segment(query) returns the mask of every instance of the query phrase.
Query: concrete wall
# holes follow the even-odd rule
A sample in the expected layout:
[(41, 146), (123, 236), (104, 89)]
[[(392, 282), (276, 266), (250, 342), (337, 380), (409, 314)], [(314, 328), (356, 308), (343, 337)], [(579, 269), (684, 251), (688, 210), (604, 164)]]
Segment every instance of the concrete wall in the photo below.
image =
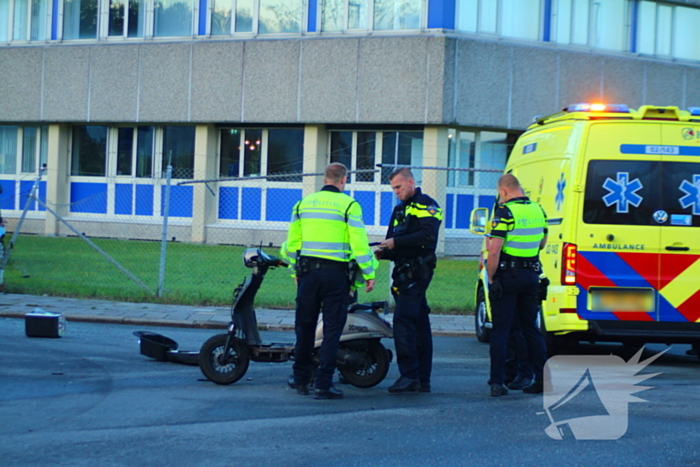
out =
[(420, 124), (455, 125), (504, 129), (524, 129), (535, 115), (554, 112), (573, 102), (600, 100), (637, 106), (647, 104), (688, 106), (700, 104), (700, 65), (661, 60), (541, 43), (527, 43), (453, 35), (413, 35), (408, 36), (266, 39), (243, 41), (203, 41), (3, 47), (0, 51), (0, 122), (144, 122), (149, 123), (210, 122), (357, 124)]

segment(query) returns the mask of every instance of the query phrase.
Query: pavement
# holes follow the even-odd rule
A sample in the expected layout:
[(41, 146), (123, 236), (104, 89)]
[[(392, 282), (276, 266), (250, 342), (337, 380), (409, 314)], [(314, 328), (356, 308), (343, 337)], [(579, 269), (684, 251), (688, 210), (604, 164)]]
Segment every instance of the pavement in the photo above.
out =
[[(106, 300), (84, 299), (6, 293), (0, 295), (0, 317), (24, 318), (27, 313), (34, 311), (38, 308), (44, 311), (62, 314), (66, 321), (154, 326), (226, 329), (231, 318), (230, 307), (204, 307), (150, 303), (115, 302)], [(445, 315), (431, 314), (432, 333), (436, 336), (474, 336), (474, 319), (472, 315)], [(256, 309), (259, 330), (278, 331), (294, 331), (294, 310), (274, 309)], [(392, 317), (389, 313), (385, 318), (391, 323)], [(68, 326), (66, 332), (70, 332)]]

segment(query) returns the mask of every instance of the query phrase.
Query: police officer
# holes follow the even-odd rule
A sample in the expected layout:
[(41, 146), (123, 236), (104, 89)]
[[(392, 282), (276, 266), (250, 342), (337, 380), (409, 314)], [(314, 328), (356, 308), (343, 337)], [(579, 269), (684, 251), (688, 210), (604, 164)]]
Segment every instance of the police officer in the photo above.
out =
[(294, 373), (287, 383), (301, 395), (309, 395), (309, 385), (314, 367), (313, 356), (315, 333), (319, 312), (323, 312), (323, 341), (318, 355), (319, 365), (315, 378), (315, 399), (340, 399), (344, 393), (333, 386), (332, 377), (335, 370), (339, 341), (346, 322), (350, 293), (350, 279), (352, 266), (355, 261), (366, 283), (366, 291), (370, 292), (374, 288), (375, 264), (363, 222), (361, 206), (343, 192), (346, 183), (347, 169), (343, 164), (333, 163), (326, 167), (323, 189), (305, 197), (294, 206), (286, 244), (288, 255), (296, 270), (297, 290), (295, 323), (296, 339)]
[(429, 316), (430, 310), (426, 298), (426, 292), (431, 281), (436, 263), (435, 251), (442, 214), (437, 202), (416, 187), (414, 176), (408, 168), (401, 168), (394, 171), (389, 177), (392, 189), (401, 202), (393, 209), (386, 238), (375, 252), (377, 259), (386, 259), (394, 261), (392, 292), (396, 302), (393, 321), (394, 327), (394, 337), (400, 374), (400, 378), (388, 389), (390, 393), (420, 392), (430, 392), (430, 382), (433, 347)]
[(507, 173), (499, 179), (497, 187), (501, 203), (494, 214), (488, 252), (487, 267), (493, 326), (490, 339), (491, 375), (491, 396), (497, 397), (509, 393), (504, 386), (505, 366), (509, 336), (513, 322), (517, 320), (526, 344), (528, 356), (535, 379), (533, 383), (522, 390), (528, 393), (541, 393), (543, 389), (543, 369), (546, 358), (545, 343), (536, 323), (539, 294), (539, 276), (541, 268), (538, 256), (540, 251), (546, 244), (547, 239), (546, 216), (541, 207), (526, 197), (516, 177)]

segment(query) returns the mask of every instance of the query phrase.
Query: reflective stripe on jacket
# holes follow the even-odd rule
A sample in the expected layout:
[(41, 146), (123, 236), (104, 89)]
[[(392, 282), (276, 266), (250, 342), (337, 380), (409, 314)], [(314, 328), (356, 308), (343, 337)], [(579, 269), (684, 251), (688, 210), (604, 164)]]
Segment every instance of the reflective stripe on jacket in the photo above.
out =
[(512, 214), (512, 218), (501, 218), (499, 222), (498, 230), (506, 230), (505, 242), (502, 251), (507, 254), (516, 257), (525, 257), (530, 258), (538, 256), (540, 249), (540, 243), (546, 232), (546, 218), (542, 209), (539, 205), (528, 200), (526, 201), (520, 200), (509, 202), (504, 205)]
[(286, 244), (287, 254), (292, 264), (296, 263), (298, 256), (312, 257), (335, 261), (346, 262), (355, 259), (365, 280), (375, 279), (376, 261), (370, 248), (365, 228), (362, 219), (362, 211), (360, 206), (354, 199), (340, 192), (334, 186), (326, 186), (321, 191), (308, 195), (294, 206)]

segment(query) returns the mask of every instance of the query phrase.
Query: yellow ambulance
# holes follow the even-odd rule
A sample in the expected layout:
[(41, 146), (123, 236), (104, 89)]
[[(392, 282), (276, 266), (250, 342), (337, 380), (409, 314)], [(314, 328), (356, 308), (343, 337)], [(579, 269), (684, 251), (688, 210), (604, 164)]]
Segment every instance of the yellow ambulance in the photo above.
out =
[[(688, 343), (697, 351), (700, 338), (700, 229), (700, 193), (700, 108), (681, 110), (677, 107), (643, 106), (636, 110), (623, 105), (574, 104), (553, 115), (538, 117), (516, 143), (504, 171), (518, 177), (529, 198), (541, 204), (548, 216), (548, 244), (540, 254), (543, 270), (551, 282), (546, 300), (542, 304), (541, 325), (551, 353), (562, 344), (578, 341)], [(483, 263), (476, 290), (475, 324), (479, 340), (488, 341), (491, 316)], [(483, 208), (472, 212), (472, 233), (487, 233), (489, 212)]]

